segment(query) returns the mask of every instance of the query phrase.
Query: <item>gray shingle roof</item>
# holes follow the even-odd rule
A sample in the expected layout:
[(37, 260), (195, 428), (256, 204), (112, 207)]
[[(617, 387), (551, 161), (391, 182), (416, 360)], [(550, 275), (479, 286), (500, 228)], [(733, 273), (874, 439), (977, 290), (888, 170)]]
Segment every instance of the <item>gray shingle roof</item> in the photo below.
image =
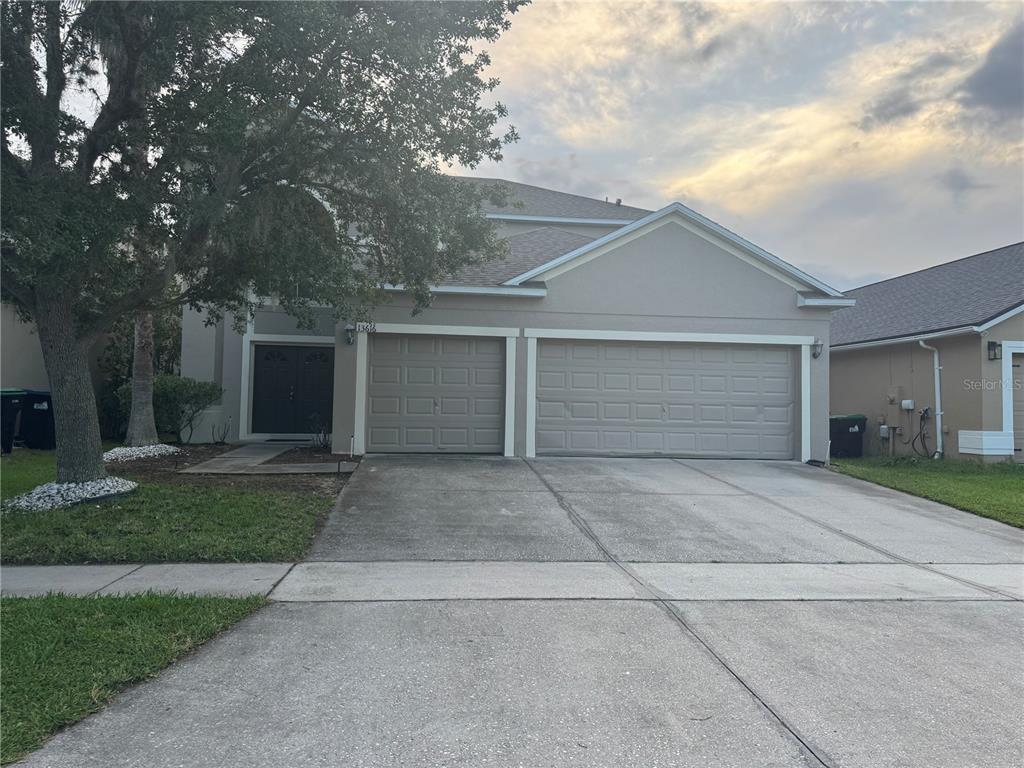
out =
[(856, 306), (835, 312), (831, 324), (831, 339), (834, 346), (928, 333), (982, 324), (1024, 303), (1024, 242), (1021, 242), (845, 292), (845, 296), (856, 299)]
[(506, 188), (509, 194), (509, 204), (500, 207), (485, 203), (484, 207), (485, 213), (517, 215), (546, 216), (570, 218), (613, 219), (627, 222), (641, 218), (652, 212), (648, 210), (543, 188), (531, 185), (494, 178), (452, 177), (463, 183), (482, 185), (500, 185)]
[(443, 285), (468, 286), (495, 286), (586, 244), (592, 242), (594, 238), (551, 227), (543, 227), (506, 238), (510, 251), (505, 258), (467, 266), (456, 276), (443, 281)]

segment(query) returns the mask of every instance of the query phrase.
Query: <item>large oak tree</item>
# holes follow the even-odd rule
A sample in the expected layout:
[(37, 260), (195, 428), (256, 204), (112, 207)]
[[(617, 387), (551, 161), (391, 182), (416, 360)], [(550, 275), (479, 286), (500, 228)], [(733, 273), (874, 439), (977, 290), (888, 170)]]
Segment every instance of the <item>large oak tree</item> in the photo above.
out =
[(104, 475), (95, 403), (86, 358), (88, 348), (121, 317), (175, 303), (204, 309), (213, 317), (245, 318), (259, 296), (277, 296), (290, 312), (307, 321), (315, 304), (333, 306), (338, 317), (363, 319), (386, 283), (405, 284), (421, 305), (430, 300), (427, 286), (472, 260), (497, 255), (502, 247), (479, 211), (480, 193), (441, 174), (446, 166), (499, 158), (501, 145), (515, 136), (495, 134), (504, 107), (486, 101), (497, 82), (484, 76), (487, 58), (477, 46), (496, 40), (521, 2), (172, 2), (5, 2), (2, 7), (2, 294), (37, 324), (52, 391), (58, 439), (58, 481), (84, 481)]

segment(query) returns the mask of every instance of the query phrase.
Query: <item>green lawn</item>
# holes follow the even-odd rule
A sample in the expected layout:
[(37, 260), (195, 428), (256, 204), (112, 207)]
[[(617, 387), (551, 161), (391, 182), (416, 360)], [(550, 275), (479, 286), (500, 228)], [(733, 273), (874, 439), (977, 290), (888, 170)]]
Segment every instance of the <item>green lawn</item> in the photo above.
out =
[(55, 476), (55, 452), (18, 449), (0, 459), (0, 498), (7, 498), (27, 492), (36, 486), (53, 480)]
[(9, 763), (36, 748), (52, 733), (101, 708), (125, 686), (155, 675), (160, 669), (262, 606), (263, 598), (184, 597), (148, 594), (124, 597), (67, 597), (3, 598), (0, 602), (0, 733), (0, 762)]
[(946, 460), (865, 458), (833, 460), (832, 467), (845, 474), (936, 501), (1014, 526), (1024, 528), (1024, 465), (1007, 463), (989, 464), (967, 461)]
[[(3, 538), (2, 563), (11, 564), (114, 563), (119, 562), (230, 562), (293, 561), (302, 558), (312, 539), (318, 519), (331, 508), (332, 494), (316, 491), (249, 490), (212, 484), (176, 482), (173, 472), (165, 482), (144, 479), (135, 493), (102, 502), (40, 512), (4, 511), (0, 523)], [(53, 479), (54, 465), (53, 452), (18, 451), (0, 460), (0, 492), (6, 498)], [(132, 475), (129, 464), (118, 474)]]

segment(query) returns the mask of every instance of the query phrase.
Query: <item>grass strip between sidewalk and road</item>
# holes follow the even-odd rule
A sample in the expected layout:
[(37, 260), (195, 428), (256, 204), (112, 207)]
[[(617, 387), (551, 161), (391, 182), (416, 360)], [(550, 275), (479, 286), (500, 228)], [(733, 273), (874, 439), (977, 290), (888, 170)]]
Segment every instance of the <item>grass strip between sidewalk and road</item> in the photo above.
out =
[(261, 597), (237, 598), (145, 594), (125, 597), (74, 597), (59, 595), (26, 598), (4, 597), (0, 602), (0, 762), (6, 764), (39, 747), (54, 732), (103, 707), (126, 686), (150, 678), (166, 666), (259, 608), (266, 601)]
[(831, 466), (841, 473), (938, 502), (1019, 528), (1024, 528), (1024, 465), (1007, 463), (985, 464), (978, 462), (946, 459), (938, 460), (907, 458), (864, 458), (860, 459), (833, 459)]

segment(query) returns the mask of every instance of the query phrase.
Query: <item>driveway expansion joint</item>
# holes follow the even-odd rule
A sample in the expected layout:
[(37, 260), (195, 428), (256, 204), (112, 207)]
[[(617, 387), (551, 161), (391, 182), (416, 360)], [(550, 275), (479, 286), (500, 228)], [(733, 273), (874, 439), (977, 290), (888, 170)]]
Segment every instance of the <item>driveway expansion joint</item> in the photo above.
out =
[(709, 641), (704, 638), (691, 627), (667, 598), (666, 594), (644, 581), (631, 569), (627, 567), (603, 544), (584, 519), (562, 495), (558, 493), (550, 483), (529, 460), (524, 461), (554, 496), (559, 504), (566, 512), (571, 520), (598, 548), (615, 565), (632, 580), (645, 592), (652, 595), (653, 601), (689, 636), (695, 641), (734, 679), (738, 682), (784, 731), (789, 733), (798, 743), (804, 751), (824, 768), (834, 768), (830, 762), (826, 762), (816, 749), (802, 736), (746, 681), (725, 660), (711, 645)]

